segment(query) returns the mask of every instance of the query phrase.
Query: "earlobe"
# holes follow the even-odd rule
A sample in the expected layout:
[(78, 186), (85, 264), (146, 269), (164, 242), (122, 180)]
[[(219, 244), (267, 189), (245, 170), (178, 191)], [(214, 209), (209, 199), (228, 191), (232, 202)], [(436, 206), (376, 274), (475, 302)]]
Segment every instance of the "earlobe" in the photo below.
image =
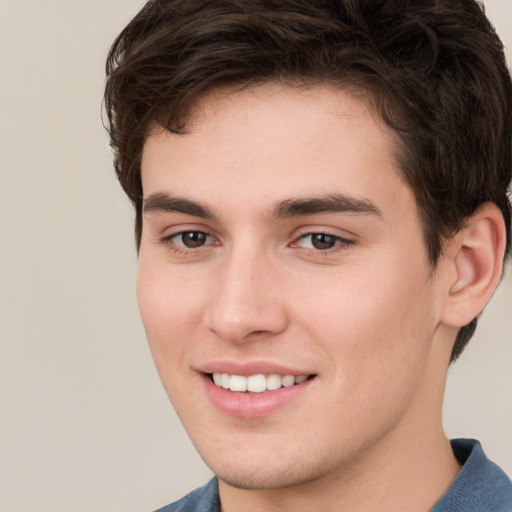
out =
[(491, 297), (501, 277), (506, 239), (506, 232), (503, 217), (498, 207), (492, 203), (485, 203), (466, 221), (465, 225), (454, 237), (450, 245), (449, 254), (450, 263), (453, 269), (452, 280), (448, 287), (448, 293), (445, 301), (441, 320), (443, 324), (453, 327), (461, 327), (467, 324), (481, 312)]

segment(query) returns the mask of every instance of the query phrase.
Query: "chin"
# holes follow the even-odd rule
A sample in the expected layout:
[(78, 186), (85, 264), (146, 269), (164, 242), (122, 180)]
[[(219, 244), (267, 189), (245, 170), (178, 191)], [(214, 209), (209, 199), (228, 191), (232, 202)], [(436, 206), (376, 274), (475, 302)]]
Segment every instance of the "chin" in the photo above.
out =
[(259, 473), (238, 473), (232, 470), (217, 473), (218, 478), (230, 486), (238, 489), (251, 490), (262, 490), (281, 489), (293, 487), (299, 485), (304, 484), (314, 479), (314, 477), (308, 477), (302, 472), (297, 472), (295, 467), (291, 473), (290, 470), (267, 471), (260, 469)]
[(212, 463), (205, 458), (205, 462), (220, 480), (234, 488), (248, 490), (261, 490), (282, 489), (304, 484), (321, 477), (325, 470), (322, 463), (316, 467), (301, 460), (292, 460), (283, 458), (277, 462), (270, 457), (265, 458), (267, 459), (250, 462), (246, 459), (242, 461), (225, 460), (221, 462), (217, 460)]

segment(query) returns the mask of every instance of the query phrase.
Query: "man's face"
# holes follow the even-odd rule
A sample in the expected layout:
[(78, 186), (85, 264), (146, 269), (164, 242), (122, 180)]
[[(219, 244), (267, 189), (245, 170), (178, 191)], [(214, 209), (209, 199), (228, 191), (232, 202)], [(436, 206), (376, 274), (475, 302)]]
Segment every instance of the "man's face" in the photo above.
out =
[(187, 135), (179, 136), (155, 129), (146, 142), (142, 162), (144, 213), (138, 277), (138, 299), (151, 350), (166, 391), (199, 453), (223, 481), (246, 488), (279, 488), (338, 474), (399, 443), (405, 435), (420, 435), (440, 408), (439, 384), (444, 378), (435, 350), (444, 284), (429, 266), (413, 195), (398, 175), (393, 155), (394, 137), (359, 98), (342, 91), (318, 87), (306, 90), (269, 85), (230, 94), (211, 94), (196, 109)]

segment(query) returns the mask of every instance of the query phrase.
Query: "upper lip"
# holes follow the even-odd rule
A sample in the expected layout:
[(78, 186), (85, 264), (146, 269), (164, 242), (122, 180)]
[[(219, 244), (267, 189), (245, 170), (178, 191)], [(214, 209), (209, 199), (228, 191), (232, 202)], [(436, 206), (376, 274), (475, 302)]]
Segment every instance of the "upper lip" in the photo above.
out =
[(268, 374), (291, 375), (299, 376), (304, 375), (310, 375), (314, 373), (310, 371), (294, 367), (273, 362), (260, 360), (248, 361), (223, 360), (221, 359), (208, 362), (202, 365), (197, 369), (204, 374), (221, 373), (226, 373), (232, 375), (248, 376), (252, 375), (261, 374), (270, 375)]

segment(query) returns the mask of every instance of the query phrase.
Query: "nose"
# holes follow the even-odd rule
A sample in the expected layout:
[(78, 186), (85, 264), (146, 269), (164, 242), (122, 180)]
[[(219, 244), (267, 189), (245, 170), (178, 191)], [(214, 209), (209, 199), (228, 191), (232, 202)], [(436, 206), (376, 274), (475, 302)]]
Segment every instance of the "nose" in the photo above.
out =
[(260, 253), (256, 253), (250, 250), (241, 250), (228, 256), (221, 264), (221, 268), (216, 278), (217, 284), (206, 319), (209, 329), (222, 339), (232, 343), (243, 343), (251, 339), (267, 337), (281, 333), (287, 328), (288, 318), (284, 298), (285, 293), (283, 280), (271, 259)]

